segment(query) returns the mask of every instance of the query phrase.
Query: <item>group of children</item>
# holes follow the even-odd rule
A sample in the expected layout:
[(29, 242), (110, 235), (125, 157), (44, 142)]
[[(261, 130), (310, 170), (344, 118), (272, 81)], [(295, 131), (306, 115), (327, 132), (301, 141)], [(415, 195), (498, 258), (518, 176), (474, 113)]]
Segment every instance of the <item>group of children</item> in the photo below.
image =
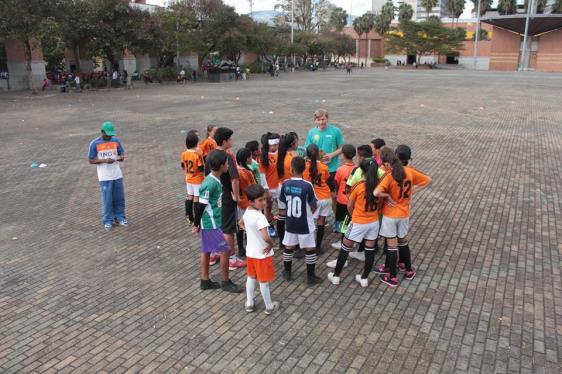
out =
[[(430, 178), (409, 165), (411, 150), (407, 145), (399, 145), (394, 151), (381, 139), (374, 139), (371, 144), (358, 146), (345, 144), (340, 148), (344, 159), (335, 173), (330, 173), (327, 161), (333, 161), (314, 143), (308, 144), (305, 149), (299, 147), (299, 136), (293, 132), (282, 135), (268, 132), (261, 137), (261, 142), (251, 141), (233, 154), (233, 131), (224, 127), (208, 126), (206, 139), (200, 142), (197, 130), (190, 131), (186, 138), (186, 148), (181, 157), (181, 165), (186, 174), (187, 195), (185, 203), (186, 218), (192, 226), (192, 231), (200, 233), (201, 245), (201, 289), (222, 289), (229, 292), (241, 293), (244, 289), (230, 280), (228, 271), (243, 267), (247, 267), (246, 312), (254, 312), (254, 291), (258, 282), (264, 302), (266, 315), (273, 313), (280, 305), (271, 299), (269, 283), (276, 278), (273, 259), (274, 237), (279, 237), (279, 248), (283, 250), (283, 279), (293, 281), (292, 259), (304, 257), (307, 271), (307, 283), (314, 286), (322, 281), (315, 271), (317, 256), (323, 253), (322, 244), (327, 217), (335, 213), (334, 231), (341, 233), (341, 240), (331, 246), (339, 250), (337, 259), (326, 264), (335, 270), (327, 275), (333, 285), (340, 285), (342, 269), (348, 265), (348, 256), (364, 261), (364, 270), (354, 278), (363, 287), (368, 287), (368, 277), (371, 272), (378, 273), (382, 282), (392, 287), (398, 286), (398, 272), (404, 272), (404, 279), (411, 280), (415, 275), (407, 238), (409, 223), (409, 205), (412, 195), (430, 184)], [(384, 238), (385, 263), (375, 266), (374, 261), (379, 236)], [(222, 280), (220, 284), (209, 278), (209, 266), (218, 262), (220, 266)], [(319, 109), (315, 114), (315, 121), (327, 122), (328, 112)], [(351, 252), (356, 244), (360, 244), (357, 252)], [(238, 246), (238, 257), (235, 253), (235, 241)], [(274, 205), (278, 210), (274, 216)]]

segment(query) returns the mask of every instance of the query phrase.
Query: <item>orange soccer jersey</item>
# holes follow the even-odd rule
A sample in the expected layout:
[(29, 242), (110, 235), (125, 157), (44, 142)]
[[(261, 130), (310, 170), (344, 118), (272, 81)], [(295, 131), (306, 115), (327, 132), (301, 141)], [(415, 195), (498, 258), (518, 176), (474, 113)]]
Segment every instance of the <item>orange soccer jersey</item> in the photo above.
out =
[(197, 185), (202, 183), (205, 176), (202, 170), (204, 167), (204, 163), (202, 155), (199, 150), (192, 150), (188, 149), (181, 154), (181, 159), (182, 165), (186, 174), (186, 183), (194, 184)]
[(347, 163), (342, 165), (337, 169), (334, 180), (337, 188), (337, 196), (336, 200), (339, 204), (346, 205), (348, 201), (348, 197), (345, 192), (345, 188), (348, 180), (352, 172), (357, 166), (353, 163)]
[(377, 210), (376, 198), (373, 210), (365, 210), (366, 201), (365, 194), (366, 184), (364, 181), (355, 185), (350, 194), (349, 199), (350, 200), (354, 201), (354, 206), (352, 214), (351, 219), (353, 223), (361, 224), (365, 224), (377, 221), (379, 218), (379, 213)]
[(315, 193), (318, 200), (323, 200), (331, 198), (331, 192), (327, 182), (330, 176), (328, 166), (320, 162), (317, 162), (318, 174), (314, 181), (311, 180), (310, 171), (310, 163), (311, 162), (307, 161), (305, 170), (303, 175), (303, 179), (308, 181), (312, 183), (314, 188)]
[(384, 192), (390, 195), (392, 199), (396, 202), (396, 206), (391, 206), (385, 202), (382, 212), (383, 215), (390, 218), (405, 218), (409, 217), (410, 213), (409, 205), (413, 187), (426, 185), (430, 182), (430, 178), (424, 174), (411, 167), (404, 167), (405, 177), (401, 185), (398, 184), (392, 176), (392, 172), (388, 172), (382, 179), (377, 186), (376, 191)]
[(276, 189), (280, 184), (277, 170), (277, 166), (278, 154), (276, 153), (268, 153), (269, 166), (265, 167), (261, 162), (259, 170), (261, 174), (265, 174), (267, 184), (270, 189)]
[(199, 148), (202, 152), (202, 156), (205, 157), (212, 151), (218, 148), (217, 144), (214, 139), (210, 138), (206, 138), (204, 141), (199, 144)]
[(239, 177), (240, 199), (238, 203), (238, 207), (243, 210), (247, 209), (249, 205), (249, 201), (245, 191), (250, 185), (256, 184), (255, 177), (251, 171), (240, 166), (238, 168)]
[(285, 155), (284, 164), (284, 172), (282, 177), (279, 177), (279, 182), (280, 184), (284, 181), (293, 177), (291, 169), (291, 164), (293, 157), (293, 156), (290, 152)]

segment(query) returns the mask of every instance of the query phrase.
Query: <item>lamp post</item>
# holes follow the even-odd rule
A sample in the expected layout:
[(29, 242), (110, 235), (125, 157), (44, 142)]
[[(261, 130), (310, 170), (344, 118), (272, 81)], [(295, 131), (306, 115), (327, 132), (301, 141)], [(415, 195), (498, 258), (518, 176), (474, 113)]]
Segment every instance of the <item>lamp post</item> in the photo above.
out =
[[(294, 0), (291, 0), (291, 46), (293, 46), (294, 40)], [(293, 51), (292, 61), (293, 59), (292, 68), (292, 72), (294, 72), (295, 71), (296, 57), (293, 49), (292, 53)]]
[(528, 3), (525, 26), (524, 36), (522, 49), (521, 54), (521, 62), (519, 67), (519, 71), (523, 71), (527, 70), (528, 66), (528, 64), (526, 60), (527, 58), (527, 52), (526, 54), (527, 47), (528, 31), (530, 19), (530, 17), (534, 4), (534, 0), (530, 0)]
[(176, 64), (178, 72), (180, 67), (180, 65), (179, 64), (180, 62), (179, 57), (179, 39), (178, 41), (179, 35), (179, 23), (180, 22), (176, 21)]
[(477, 62), (477, 52), (478, 44), (480, 29), (480, 22), (481, 4), (481, 0), (478, 1), (477, 12), (477, 22), (475, 35), (475, 39), (473, 53), (473, 69), (476, 70)]

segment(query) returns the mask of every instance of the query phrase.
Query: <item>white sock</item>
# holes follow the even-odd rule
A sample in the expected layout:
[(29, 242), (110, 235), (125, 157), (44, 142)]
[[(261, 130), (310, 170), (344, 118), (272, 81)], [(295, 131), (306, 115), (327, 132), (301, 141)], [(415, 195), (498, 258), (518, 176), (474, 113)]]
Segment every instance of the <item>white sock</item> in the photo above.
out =
[(260, 287), (260, 291), (264, 301), (264, 303), (267, 309), (271, 309), (273, 308), (273, 304), (271, 298), (269, 286), (269, 283), (263, 283), (259, 282)]
[(253, 306), (254, 304), (254, 299), (253, 297), (256, 283), (256, 279), (249, 277), (247, 277), (246, 288), (247, 299), (246, 306)]

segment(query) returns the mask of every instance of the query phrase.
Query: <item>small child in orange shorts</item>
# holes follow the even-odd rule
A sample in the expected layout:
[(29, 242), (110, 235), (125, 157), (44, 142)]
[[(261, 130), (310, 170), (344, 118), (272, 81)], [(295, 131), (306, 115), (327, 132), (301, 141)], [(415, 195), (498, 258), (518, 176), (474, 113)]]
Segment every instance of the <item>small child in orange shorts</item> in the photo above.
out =
[(247, 296), (246, 309), (248, 313), (255, 311), (254, 302), (254, 292), (257, 281), (259, 283), (260, 291), (263, 298), (266, 309), (265, 314), (270, 315), (279, 308), (279, 302), (272, 302), (270, 292), (269, 283), (275, 279), (275, 272), (273, 258), (273, 241), (268, 233), (269, 223), (262, 211), (266, 204), (265, 189), (261, 186), (257, 184), (252, 184), (244, 191), (250, 205), (246, 210), (239, 224), (246, 231), (247, 239), (246, 251), (247, 263), (247, 273), (246, 292)]

